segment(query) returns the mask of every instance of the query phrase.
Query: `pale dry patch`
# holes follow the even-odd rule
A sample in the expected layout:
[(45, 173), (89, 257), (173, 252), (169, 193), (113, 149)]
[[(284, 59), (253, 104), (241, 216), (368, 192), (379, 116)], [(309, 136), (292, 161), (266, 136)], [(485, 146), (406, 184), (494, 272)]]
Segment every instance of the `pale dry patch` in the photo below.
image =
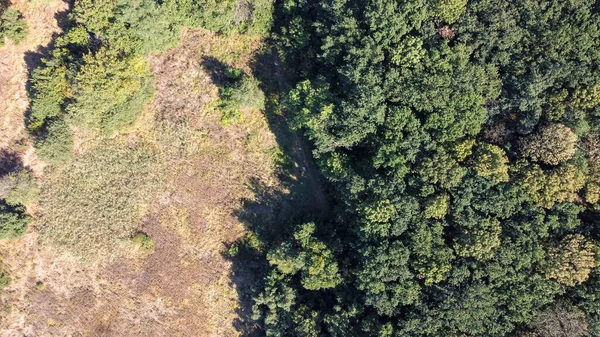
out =
[[(155, 79), (155, 97), (133, 126), (112, 135), (111, 142), (126, 144), (147, 143), (162, 161), (161, 172), (168, 184), (154, 199), (138, 228), (152, 237), (155, 252), (146, 255), (125, 242), (121, 253), (125, 258), (94, 265), (63, 253), (58, 255), (49, 248), (39, 246), (36, 233), (29, 233), (22, 239), (0, 247), (14, 281), (1, 302), (13, 309), (0, 320), (0, 336), (239, 336), (233, 322), (237, 317), (238, 295), (231, 278), (232, 263), (224, 255), (225, 246), (246, 234), (235, 212), (242, 207), (243, 200), (254, 200), (253, 183), (279, 190), (275, 163), (270, 154), (279, 147), (261, 110), (243, 109), (239, 122), (225, 127), (220, 123), (221, 113), (218, 109), (218, 89), (202, 63), (203, 57), (211, 57), (250, 74), (249, 62), (259, 46), (261, 41), (241, 36), (221, 37), (201, 29), (183, 31), (181, 46), (148, 57)], [(76, 157), (84, 154), (94, 141), (95, 136), (82, 129), (73, 129)], [(45, 288), (40, 290), (35, 287), (37, 281), (43, 282)]]

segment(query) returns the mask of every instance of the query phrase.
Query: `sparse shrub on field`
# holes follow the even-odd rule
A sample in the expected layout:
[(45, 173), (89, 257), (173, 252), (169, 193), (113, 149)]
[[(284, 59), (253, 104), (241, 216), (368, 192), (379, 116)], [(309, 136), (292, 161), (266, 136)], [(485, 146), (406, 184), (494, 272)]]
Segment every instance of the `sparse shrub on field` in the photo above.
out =
[(4, 38), (7, 38), (11, 40), (16, 44), (20, 43), (26, 38), (27, 34), (27, 24), (23, 19), (21, 14), (17, 9), (9, 8), (3, 11), (0, 8), (0, 47), (4, 42)]
[(143, 252), (147, 254), (150, 254), (154, 252), (154, 244), (152, 240), (146, 233), (142, 232), (138, 232), (136, 233), (130, 237), (131, 242)]
[(73, 148), (73, 138), (71, 130), (65, 121), (61, 119), (57, 119), (52, 121), (51, 121), (44, 134), (37, 139), (35, 145), (38, 156), (47, 163), (54, 164), (67, 161), (72, 156)]
[(25, 205), (32, 201), (36, 200), (39, 196), (39, 188), (36, 181), (26, 169), (21, 170), (16, 172), (12, 172), (0, 178), (0, 198), (2, 198), (9, 204), (14, 205), (18, 205), (20, 204)]
[(22, 236), (26, 231), (28, 226), (31, 221), (31, 217), (26, 214), (23, 206), (19, 205), (14, 206), (7, 204), (0, 199), (0, 239), (16, 239)]
[(84, 258), (95, 257), (110, 257), (118, 251), (118, 247), (130, 237), (138, 226), (147, 204), (151, 202), (155, 192), (160, 185), (160, 167), (154, 153), (142, 144), (126, 145), (103, 142), (67, 164), (48, 172), (41, 190), (40, 205), (42, 209), (39, 220), (36, 224), (40, 232), (42, 241), (50, 243), (60, 249), (68, 251)]

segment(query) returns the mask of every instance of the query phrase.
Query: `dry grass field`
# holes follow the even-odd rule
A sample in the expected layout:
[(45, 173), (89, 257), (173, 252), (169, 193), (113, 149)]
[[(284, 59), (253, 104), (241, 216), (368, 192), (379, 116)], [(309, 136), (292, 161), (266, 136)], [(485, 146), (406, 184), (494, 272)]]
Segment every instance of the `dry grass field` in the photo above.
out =
[[(27, 234), (19, 240), (0, 243), (0, 258), (12, 279), (11, 285), (3, 291), (0, 312), (0, 336), (236, 336), (240, 333), (234, 325), (238, 307), (238, 297), (232, 277), (231, 263), (224, 255), (227, 245), (243, 236), (245, 229), (237, 215), (244, 201), (256, 199), (253, 183), (275, 192), (287, 193), (278, 180), (276, 158), (279, 148), (262, 110), (244, 107), (239, 119), (232, 123), (222, 124), (219, 108), (219, 80), (205, 60), (217, 60), (223, 66), (241, 70), (250, 77), (250, 63), (261, 44), (260, 40), (238, 35), (223, 37), (202, 29), (183, 29), (180, 46), (152, 55), (147, 58), (153, 73), (155, 94), (135, 124), (102, 141), (92, 132), (74, 129), (75, 147), (73, 160), (54, 168), (46, 167), (37, 159), (23, 128), (24, 115), (27, 109), (27, 54), (51, 43), (52, 35), (58, 32), (55, 16), (67, 7), (60, 1), (37, 5), (21, 0), (14, 3), (23, 12), (31, 30), (28, 39), (17, 47), (9, 43), (0, 48), (0, 146), (18, 153), (39, 179), (42, 191), (40, 203), (28, 206), (35, 220)], [(94, 206), (114, 190), (112, 184), (128, 184), (142, 189), (126, 197), (124, 216), (99, 220), (105, 213)], [(131, 162), (144, 164), (146, 169), (132, 172), (143, 176), (133, 178), (122, 173), (121, 166), (141, 147), (147, 154)], [(138, 229), (153, 240), (153, 251), (146, 251), (133, 244), (125, 234)], [(69, 201), (76, 189), (88, 192), (88, 200)], [(105, 228), (103, 223), (117, 219), (125, 228)], [(111, 172), (117, 177), (110, 181), (103, 180), (103, 172)], [(107, 161), (106, 154), (123, 153)], [(69, 235), (76, 235), (77, 244), (71, 244)], [(106, 199), (108, 208), (113, 199)]]

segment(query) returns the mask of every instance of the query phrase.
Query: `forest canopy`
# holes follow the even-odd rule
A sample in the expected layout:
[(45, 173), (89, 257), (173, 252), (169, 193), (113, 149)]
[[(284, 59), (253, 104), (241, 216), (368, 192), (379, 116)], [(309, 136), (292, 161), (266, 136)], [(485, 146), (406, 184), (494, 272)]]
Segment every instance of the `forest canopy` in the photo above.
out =
[[(444, 0), (419, 1), (287, 0), (277, 2), (273, 40), (296, 86), (285, 96), (284, 107), (293, 117), (292, 126), (302, 131), (314, 145), (313, 153), (331, 187), (335, 206), (328, 219), (299, 225), (283, 243), (274, 246), (266, 256), (271, 267), (255, 306), (255, 317), (263, 321), (267, 336), (591, 336), (600, 335), (600, 273), (597, 268), (600, 185), (600, 16), (598, 4), (591, 0), (556, 1)], [(320, 251), (319, 261), (312, 255)]]
[[(37, 187), (26, 169), (3, 172), (0, 178), (0, 238), (17, 238), (25, 232), (30, 221), (25, 206), (41, 193), (46, 218), (37, 224), (44, 238), (92, 255), (109, 249), (126, 238), (151, 254), (155, 246), (149, 237), (136, 232), (136, 214), (130, 213), (156, 189), (152, 176), (158, 156), (128, 144), (112, 148), (102, 142), (95, 151), (74, 157), (74, 130), (86, 130), (105, 140), (134, 123), (156, 91), (147, 55), (178, 45), (181, 27), (200, 27), (222, 35), (240, 33), (264, 38), (271, 74), (253, 63), (252, 74), (230, 68), (217, 75), (223, 126), (239, 123), (242, 107), (264, 111), (271, 124), (280, 109), (291, 130), (305, 135), (329, 195), (324, 214), (306, 212), (272, 228), (259, 228), (244, 238), (258, 281), (252, 285), (252, 322), (268, 336), (450, 336), (600, 336), (600, 218), (600, 5), (594, 0), (276, 0), (163, 0), (75, 0), (64, 33), (54, 40), (52, 48), (31, 75), (30, 110), (25, 123), (40, 158), (52, 168), (60, 188)], [(0, 7), (0, 38), (23, 39), (26, 28), (19, 13)], [(227, 255), (245, 257), (236, 245), (230, 246)], [(86, 194), (95, 200), (92, 204), (75, 198)], [(81, 239), (91, 232), (95, 236), (91, 244)], [(92, 212), (76, 212), (93, 204)], [(120, 190), (129, 183), (132, 190)]]

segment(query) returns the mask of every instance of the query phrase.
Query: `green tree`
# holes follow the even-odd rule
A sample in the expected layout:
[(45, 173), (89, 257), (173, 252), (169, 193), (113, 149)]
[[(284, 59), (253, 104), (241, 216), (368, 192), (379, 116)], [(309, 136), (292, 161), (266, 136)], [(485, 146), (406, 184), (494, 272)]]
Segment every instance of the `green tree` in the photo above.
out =
[(31, 217), (25, 213), (25, 209), (20, 205), (15, 206), (11, 205), (7, 205), (4, 201), (0, 200), (0, 239), (16, 239), (22, 236), (26, 231), (31, 220)]
[(284, 243), (269, 252), (267, 258), (270, 264), (276, 267), (279, 272), (288, 275), (300, 274), (302, 284), (305, 289), (314, 290), (324, 289), (336, 287), (341, 281), (337, 263), (331, 250), (321, 241), (314, 237), (315, 223), (308, 223), (303, 225), (295, 232), (293, 241)]

